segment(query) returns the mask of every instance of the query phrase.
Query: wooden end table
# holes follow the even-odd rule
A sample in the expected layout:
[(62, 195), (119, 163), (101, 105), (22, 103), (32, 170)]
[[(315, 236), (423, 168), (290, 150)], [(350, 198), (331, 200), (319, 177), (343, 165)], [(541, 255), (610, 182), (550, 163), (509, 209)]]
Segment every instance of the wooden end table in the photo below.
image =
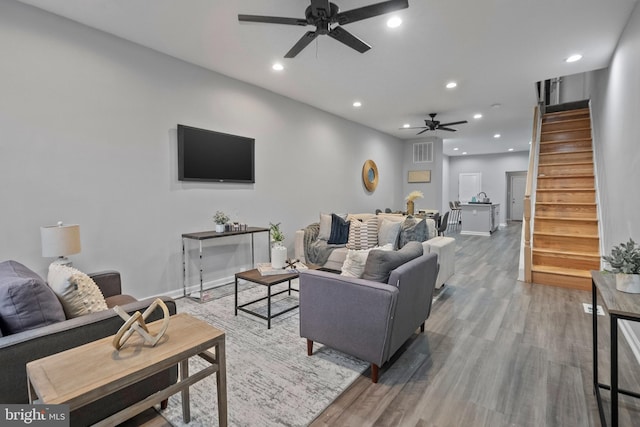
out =
[[(220, 426), (227, 426), (226, 362), (225, 357), (225, 334), (207, 323), (184, 313), (172, 316), (166, 334), (155, 347), (148, 346), (139, 336), (134, 336), (117, 352), (111, 344), (113, 337), (109, 337), (40, 359), (28, 363), (26, 367), (29, 387), (29, 397), (30, 403), (39, 398), (43, 404), (68, 404), (72, 411), (149, 377), (179, 364), (180, 372), (178, 382), (99, 422), (95, 426), (109, 426), (116, 425), (142, 412), (179, 391), (182, 395), (183, 418), (186, 423), (190, 422), (189, 386), (214, 373), (217, 379), (218, 414)], [(188, 364), (189, 358), (197, 355), (211, 364), (189, 377)], [(147, 325), (151, 333), (158, 332), (161, 320)], [(214, 353), (208, 352), (213, 347)]]
[[(299, 277), (298, 273), (291, 273), (271, 275), (261, 275), (258, 269), (253, 269), (235, 274), (235, 315), (237, 316), (239, 310), (260, 318), (266, 320), (269, 330), (271, 325), (271, 319), (286, 313), (299, 307), (299, 303), (272, 315), (271, 308), (271, 297), (287, 292), (290, 296), (292, 291), (299, 292), (299, 290), (291, 287), (291, 280), (295, 279)], [(238, 305), (238, 279), (240, 279), (267, 287), (267, 296), (260, 298)], [(247, 306), (263, 300), (267, 300), (267, 316), (247, 308)], [(272, 293), (271, 288), (275, 285), (280, 284), (288, 281), (288, 288), (278, 292)], [(306, 266), (310, 269), (318, 269), (321, 267), (311, 264)]]

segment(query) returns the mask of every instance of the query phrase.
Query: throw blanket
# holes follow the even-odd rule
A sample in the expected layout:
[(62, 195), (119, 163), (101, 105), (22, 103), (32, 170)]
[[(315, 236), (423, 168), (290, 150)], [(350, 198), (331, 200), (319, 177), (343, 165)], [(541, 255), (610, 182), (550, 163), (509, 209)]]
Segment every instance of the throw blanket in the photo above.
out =
[(319, 223), (313, 223), (305, 228), (303, 241), (304, 247), (304, 253), (306, 261), (320, 266), (324, 265), (327, 261), (332, 251), (337, 248), (345, 246), (343, 245), (329, 245), (326, 241), (317, 239), (319, 232)]

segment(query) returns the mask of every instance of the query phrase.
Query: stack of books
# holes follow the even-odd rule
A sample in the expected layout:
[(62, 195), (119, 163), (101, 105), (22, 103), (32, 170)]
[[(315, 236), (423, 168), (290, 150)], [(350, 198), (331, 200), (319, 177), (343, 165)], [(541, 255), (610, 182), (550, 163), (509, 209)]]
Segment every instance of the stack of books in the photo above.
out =
[(309, 269), (306, 265), (300, 262), (296, 262), (293, 267), (288, 265), (283, 268), (279, 268), (277, 269), (272, 267), (271, 263), (257, 263), (257, 268), (261, 275), (267, 275), (290, 274), (297, 273), (302, 270)]

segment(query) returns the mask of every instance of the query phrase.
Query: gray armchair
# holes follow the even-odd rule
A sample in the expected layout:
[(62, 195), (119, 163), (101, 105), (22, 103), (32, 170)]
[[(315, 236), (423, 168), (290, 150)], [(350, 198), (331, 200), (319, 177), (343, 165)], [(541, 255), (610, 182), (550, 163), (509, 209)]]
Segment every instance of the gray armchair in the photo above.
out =
[(312, 354), (314, 341), (364, 360), (371, 363), (372, 380), (375, 384), (378, 380), (378, 370), (412, 335), (420, 327), (424, 332), (424, 323), (430, 314), (432, 299), (438, 272), (437, 254), (431, 253), (422, 255), (393, 269), (386, 284), (363, 279), (351, 278), (323, 271), (312, 270), (300, 272), (300, 336), (306, 338), (308, 355)]

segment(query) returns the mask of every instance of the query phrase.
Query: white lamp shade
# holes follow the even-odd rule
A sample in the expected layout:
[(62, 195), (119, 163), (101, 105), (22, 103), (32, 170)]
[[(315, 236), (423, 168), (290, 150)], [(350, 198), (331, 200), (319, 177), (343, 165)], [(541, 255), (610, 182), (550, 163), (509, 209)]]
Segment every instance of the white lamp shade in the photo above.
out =
[(57, 225), (53, 226), (41, 227), (42, 257), (62, 257), (67, 255), (76, 254), (81, 251), (80, 234), (79, 225)]

